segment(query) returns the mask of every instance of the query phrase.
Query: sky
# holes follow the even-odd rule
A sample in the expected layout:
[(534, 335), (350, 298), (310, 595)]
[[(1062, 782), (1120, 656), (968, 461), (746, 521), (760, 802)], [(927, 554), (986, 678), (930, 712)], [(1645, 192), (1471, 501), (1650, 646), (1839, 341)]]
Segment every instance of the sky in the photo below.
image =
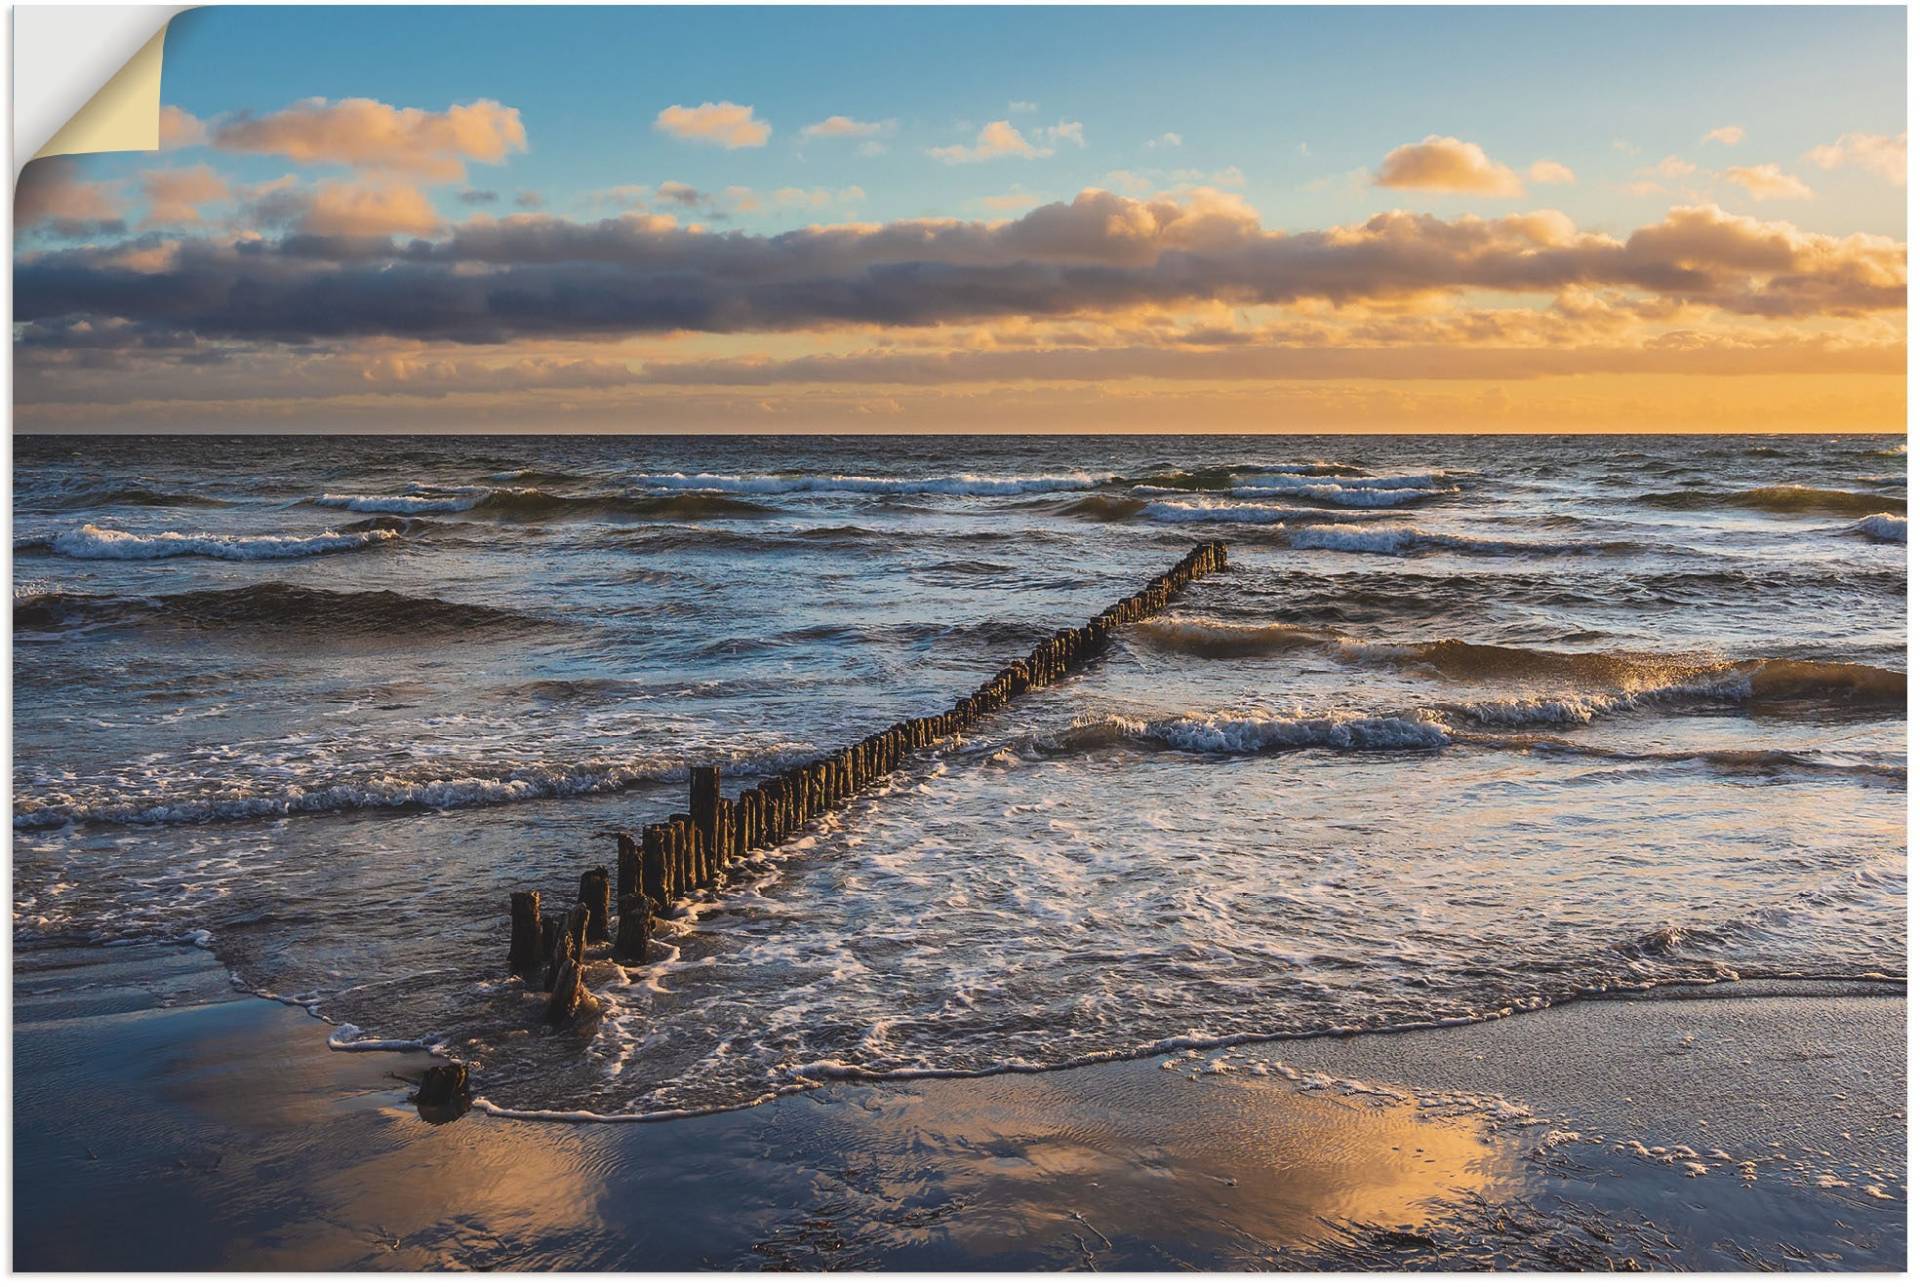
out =
[(166, 40), (161, 151), (34, 162), (16, 192), (15, 427), (29, 431), (1167, 432), (1900, 430), (1905, 424), (1905, 14), (1902, 8), (201, 8), (176, 19)]

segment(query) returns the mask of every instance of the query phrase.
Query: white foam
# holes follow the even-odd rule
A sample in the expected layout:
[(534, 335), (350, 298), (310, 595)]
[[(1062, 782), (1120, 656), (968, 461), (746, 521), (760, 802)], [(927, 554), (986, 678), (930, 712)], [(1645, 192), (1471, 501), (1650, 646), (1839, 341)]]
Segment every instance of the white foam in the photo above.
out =
[(1283, 715), (1259, 711), (1242, 714), (1191, 714), (1166, 720), (1142, 720), (1114, 715), (1076, 722), (1074, 728), (1106, 727), (1135, 738), (1159, 743), (1172, 749), (1205, 753), (1253, 753), (1287, 749), (1385, 750), (1432, 749), (1451, 745), (1451, 730), (1438, 720), (1414, 716), (1372, 716), (1344, 713), (1325, 716)]
[(1175, 523), (1214, 522), (1231, 522), (1283, 526), (1285, 519), (1296, 514), (1296, 510), (1270, 506), (1206, 499), (1157, 501), (1149, 504), (1141, 511), (1141, 516), (1152, 521)]
[(323, 507), (343, 509), (355, 512), (409, 514), (465, 512), (472, 509), (486, 499), (488, 494), (484, 490), (462, 489), (463, 495), (426, 495), (418, 494), (400, 495), (324, 494), (314, 499), (313, 503)]
[(1508, 726), (1549, 725), (1586, 725), (1598, 717), (1670, 702), (1690, 700), (1741, 702), (1752, 697), (1752, 678), (1747, 670), (1730, 670), (1680, 682), (1641, 689), (1565, 695), (1505, 697), (1447, 706), (1448, 713), (1478, 723)]
[(844, 493), (869, 494), (942, 494), (966, 496), (1002, 496), (1049, 492), (1090, 490), (1115, 480), (1112, 476), (1077, 472), (1056, 475), (1006, 476), (967, 474), (919, 479), (899, 477), (854, 475), (741, 475), (706, 473), (678, 473), (641, 475), (630, 480), (638, 486), (661, 490), (687, 490), (745, 494)]
[(1592, 549), (1586, 545), (1512, 542), (1433, 532), (1408, 524), (1369, 524), (1362, 526), (1319, 525), (1289, 529), (1288, 542), (1294, 548), (1407, 556), (1436, 551), (1488, 556), (1570, 554)]
[(67, 557), (85, 559), (148, 560), (187, 556), (196, 556), (235, 561), (277, 560), (308, 557), (361, 549), (396, 538), (396, 533), (383, 530), (349, 533), (326, 531), (311, 535), (264, 535), (252, 536), (168, 531), (156, 534), (134, 534), (89, 523), (55, 537), (50, 544), (54, 552)]
[(1848, 530), (1877, 542), (1906, 544), (1907, 540), (1907, 517), (1884, 512), (1867, 516), (1850, 525)]
[(1229, 495), (1240, 498), (1261, 498), (1293, 496), (1355, 508), (1389, 508), (1457, 493), (1459, 488), (1434, 486), (1432, 475), (1405, 475), (1389, 478), (1374, 479), (1368, 478), (1313, 481), (1273, 476), (1251, 480), (1229, 489)]
[(430, 1051), (435, 1043), (435, 1039), (381, 1039), (367, 1037), (362, 1029), (350, 1023), (344, 1023), (334, 1029), (327, 1039), (328, 1048), (335, 1051), (348, 1052), (393, 1051)]

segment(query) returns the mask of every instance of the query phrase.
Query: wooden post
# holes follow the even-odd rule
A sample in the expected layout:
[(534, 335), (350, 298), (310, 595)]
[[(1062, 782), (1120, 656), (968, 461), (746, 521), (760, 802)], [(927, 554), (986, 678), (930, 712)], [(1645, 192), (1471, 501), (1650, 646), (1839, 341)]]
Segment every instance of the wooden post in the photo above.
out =
[(639, 846), (632, 835), (623, 832), (616, 835), (618, 849), (615, 894), (616, 903), (642, 891), (642, 861)]
[(716, 805), (712, 848), (713, 860), (709, 878), (713, 878), (721, 871), (731, 866), (736, 853), (735, 834), (735, 802), (722, 797)]
[(549, 1023), (558, 1024), (572, 1018), (586, 999), (583, 968), (587, 929), (590, 912), (586, 904), (580, 902), (571, 912), (562, 935), (561, 949), (553, 964), (553, 976), (546, 1014)]
[(549, 991), (556, 987), (563, 964), (567, 961), (584, 958), (586, 927), (588, 912), (584, 904), (577, 903), (555, 934), (544, 985)]
[(721, 808), (721, 772), (719, 766), (696, 766), (691, 770), (690, 787), (690, 817), (700, 836), (698, 846), (705, 861), (700, 865), (703, 875), (709, 864), (718, 862), (719, 856), (718, 848)]
[(657, 909), (664, 911), (671, 901), (667, 846), (667, 828), (660, 824), (652, 824), (644, 828), (642, 846), (642, 890)]
[(511, 929), (509, 955), (509, 965), (513, 970), (522, 971), (537, 968), (543, 960), (543, 947), (539, 892), (514, 892), (510, 897)]
[(588, 915), (586, 934), (587, 941), (596, 942), (607, 941), (609, 934), (610, 889), (608, 871), (604, 866), (589, 869), (581, 874), (579, 902), (586, 907)]
[(434, 1124), (445, 1124), (463, 1115), (470, 1106), (472, 1097), (467, 1065), (454, 1059), (445, 1064), (431, 1066), (424, 1070), (414, 1101), (420, 1118)]
[(612, 952), (616, 960), (629, 964), (643, 964), (647, 961), (652, 919), (652, 903), (645, 894), (628, 896), (620, 902), (618, 935)]

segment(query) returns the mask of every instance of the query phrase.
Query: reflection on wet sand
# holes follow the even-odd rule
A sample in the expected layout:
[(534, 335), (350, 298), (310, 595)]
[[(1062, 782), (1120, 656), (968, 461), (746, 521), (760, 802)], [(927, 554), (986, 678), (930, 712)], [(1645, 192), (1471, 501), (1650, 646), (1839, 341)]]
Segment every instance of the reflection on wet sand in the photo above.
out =
[[(45, 1181), (21, 1196), (21, 1267), (74, 1268), (162, 1262), (169, 1268), (945, 1267), (1222, 1265), (1266, 1245), (1305, 1245), (1325, 1233), (1324, 1219), (1419, 1228), (1432, 1205), (1471, 1194), (1496, 1200), (1518, 1186), (1518, 1149), (1463, 1120), (1424, 1121), (1408, 1107), (1305, 1094), (1287, 1083), (1176, 1076), (1140, 1061), (1034, 1076), (838, 1087), (747, 1112), (645, 1126), (517, 1122), (473, 1114), (446, 1126), (428, 1126), (406, 1105), (401, 1077), (417, 1076), (425, 1055), (330, 1053), (316, 1024), (297, 1009), (221, 994), (221, 975), (190, 951), (146, 964), (199, 984), (188, 1004), (98, 1016), (62, 1004), (99, 982), (98, 965), (29, 977), (20, 1036), (23, 1068), (69, 1070), (22, 1086), (36, 1110), (23, 1116), (19, 1164)], [(112, 1169), (52, 1164), (87, 1147), (118, 1160)], [(170, 1240), (183, 1211), (196, 1211), (192, 1242)], [(109, 1210), (117, 1232), (107, 1239), (91, 1223)], [(172, 1201), (146, 1201), (162, 1185)]]
[[(1877, 1086), (1895, 1103), (1904, 1084), (1900, 1043), (1848, 1039), (1848, 1033), (1897, 1029), (1903, 997), (1819, 994), (1665, 1004), (1590, 1003), (1486, 1025), (1353, 1039), (1257, 1044), (1222, 1052), (981, 1078), (838, 1084), (743, 1111), (643, 1125), (513, 1120), (475, 1112), (443, 1126), (422, 1122), (405, 1098), (427, 1055), (330, 1052), (321, 1025), (296, 1008), (236, 994), (209, 955), (185, 949), (93, 948), (23, 953), (16, 970), (16, 1266), (22, 1269), (1045, 1269), (1094, 1268), (1778, 1266), (1793, 1253), (1840, 1267), (1889, 1267), (1904, 1259), (1904, 1206), (1872, 1197), (1860, 1175), (1839, 1190), (1766, 1165), (1705, 1175), (1615, 1146), (1632, 1129), (1652, 1142), (1691, 1138), (1747, 1156), (1751, 1122), (1697, 1094), (1699, 1085), (1739, 1082), (1744, 1033), (1796, 1026), (1847, 1056), (1816, 1065), (1766, 1065), (1764, 1100), (1802, 1123), (1790, 1140), (1816, 1175), (1844, 1169), (1832, 1153), (1867, 1138), (1852, 1106)], [(1889, 1194), (1904, 1194), (1901, 1160), (1876, 1144), (1868, 1151)], [(1674, 1023), (1704, 1035), (1675, 1066)], [(1515, 1095), (1553, 1107), (1536, 1117)]]

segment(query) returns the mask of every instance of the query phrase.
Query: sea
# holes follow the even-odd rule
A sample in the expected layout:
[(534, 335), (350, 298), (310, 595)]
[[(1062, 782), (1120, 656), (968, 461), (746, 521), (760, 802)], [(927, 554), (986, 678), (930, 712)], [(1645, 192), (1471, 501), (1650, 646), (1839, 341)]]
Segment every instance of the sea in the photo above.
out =
[[(1871, 436), (321, 437), (15, 437), (12, 782), (15, 969), (77, 944), (186, 942), (217, 956), (237, 987), (306, 1008), (337, 1049), (425, 1045), (470, 1062), (484, 1106), (501, 1113), (642, 1119), (728, 1109), (850, 1078), (940, 1077), (1052, 1068), (1268, 1039), (1488, 1021), (1585, 997), (1732, 979), (1904, 980), (1906, 973), (1906, 453), (1903, 439)], [(1227, 542), (1230, 566), (1116, 638), (1102, 659), (937, 747), (660, 923), (648, 964), (592, 966), (593, 1016), (557, 1032), (507, 965), (508, 897), (519, 889), (568, 905), (584, 868), (614, 861), (614, 834), (685, 809), (689, 766), (718, 763), (733, 789), (953, 701), (1043, 638), (1142, 586), (1202, 539)]]

